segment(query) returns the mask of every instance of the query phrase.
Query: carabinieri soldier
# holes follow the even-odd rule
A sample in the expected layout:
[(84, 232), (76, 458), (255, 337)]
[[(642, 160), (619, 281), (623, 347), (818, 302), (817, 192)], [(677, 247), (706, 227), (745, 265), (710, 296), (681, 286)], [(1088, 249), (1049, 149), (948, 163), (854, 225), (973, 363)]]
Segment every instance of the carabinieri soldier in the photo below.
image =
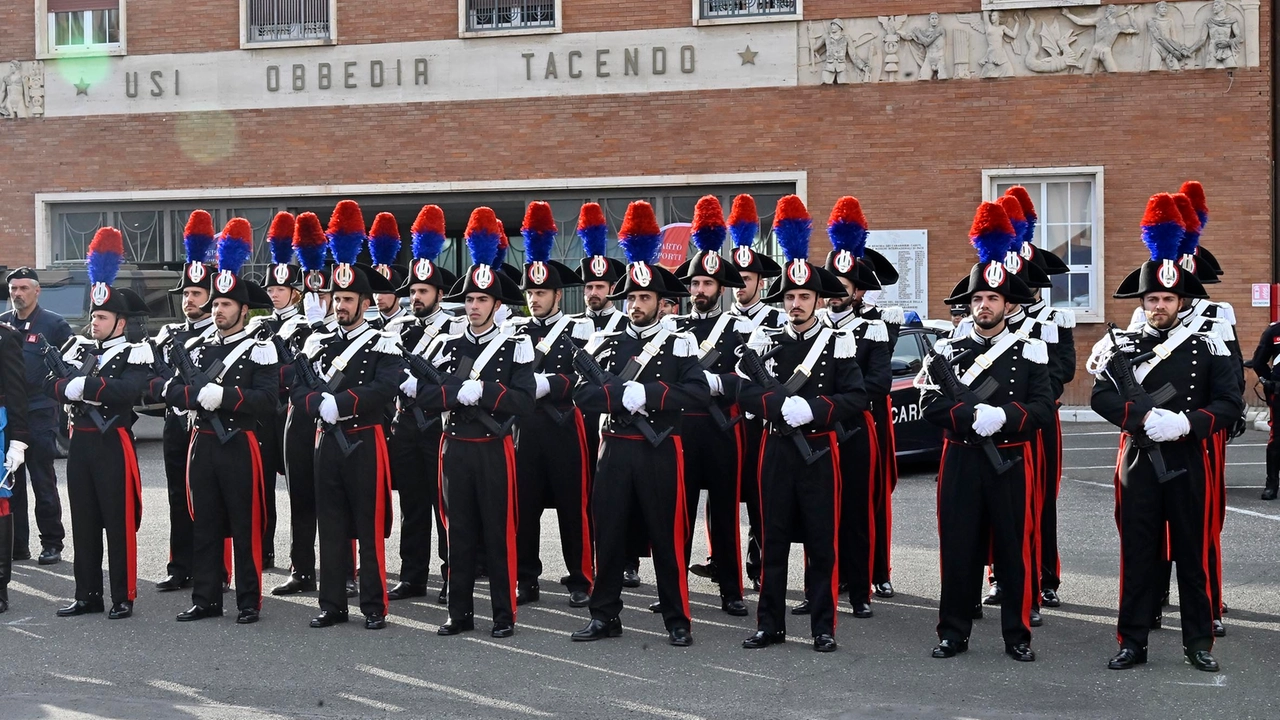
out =
[(437, 376), (411, 376), (400, 386), (426, 413), (448, 413), (441, 445), (441, 478), (449, 551), (449, 619), (436, 630), (442, 636), (474, 630), (474, 587), (478, 565), (482, 560), (489, 576), (493, 623), (490, 633), (495, 638), (512, 637), (516, 618), (516, 531), (517, 525), (516, 454), (511, 428), (515, 419), (529, 415), (535, 406), (534, 351), (528, 336), (513, 337), (493, 321), (501, 305), (522, 305), (518, 285), (494, 262), (502, 233), (492, 209), (482, 206), (472, 212), (464, 237), (473, 263), (445, 300), (464, 303), (468, 324), (459, 334), (439, 336), (424, 353)]
[(688, 531), (683, 467), (682, 412), (707, 406), (710, 400), (708, 384), (696, 357), (696, 340), (690, 335), (671, 331), (658, 322), (658, 298), (687, 296), (677, 277), (656, 264), (660, 246), (660, 232), (651, 206), (642, 200), (630, 203), (618, 235), (629, 263), (626, 276), (615, 285), (611, 299), (626, 300), (630, 321), (621, 331), (594, 334), (586, 349), (604, 372), (592, 378), (582, 377), (575, 392), (575, 403), (585, 412), (604, 413), (601, 448), (594, 483), (592, 506), (596, 530), (598, 573), (589, 606), (592, 621), (570, 637), (577, 642), (621, 636), (622, 572), (627, 558), (628, 520), (638, 508), (652, 549), (659, 603), (670, 644), (682, 647), (692, 645), (684, 547)]
[(938, 519), (941, 573), (938, 642), (931, 655), (946, 659), (968, 650), (974, 603), (980, 592), (988, 535), (1005, 590), (1000, 614), (1006, 654), (1021, 662), (1035, 661), (1030, 628), (1033, 589), (1031, 551), (1034, 526), (1035, 434), (1054, 411), (1045, 343), (1010, 331), (1004, 320), (1012, 305), (1033, 301), (1030, 289), (1003, 263), (1016, 232), (1000, 204), (984, 202), (978, 209), (969, 236), (980, 257), (967, 278), (956, 285), (946, 304), (969, 302), (974, 323), (967, 335), (939, 341), (916, 379), (925, 418), (944, 429), (944, 449), (938, 477)]
[(1270, 417), (1268, 424), (1270, 429), (1265, 452), (1265, 482), (1261, 499), (1267, 501), (1275, 500), (1280, 489), (1280, 440), (1276, 435), (1275, 421), (1280, 420), (1280, 395), (1277, 391), (1277, 385), (1280, 381), (1280, 370), (1277, 370), (1277, 357), (1280, 353), (1280, 322), (1273, 322), (1263, 332), (1251, 359), (1244, 364), (1256, 373), (1262, 386)]
[(97, 231), (87, 251), (91, 307), (90, 338), (72, 337), (63, 351), (64, 362), (77, 369), (91, 356), (95, 363), (91, 371), (66, 377), (50, 374), (44, 385), (46, 393), (58, 402), (71, 405), (72, 430), (67, 469), (67, 488), (72, 517), (75, 585), (75, 602), (57, 611), (59, 618), (104, 611), (102, 562), (104, 530), (107, 540), (111, 601), (109, 619), (130, 618), (137, 593), (137, 559), (136, 532), (141, 522), (142, 488), (131, 427), (136, 417), (133, 411), (150, 379), (153, 354), (147, 343), (130, 343), (125, 334), (128, 317), (147, 313), (146, 303), (132, 290), (113, 287), (124, 251), (122, 235), (115, 228), (105, 227)]
[(763, 535), (762, 574), (756, 633), (742, 642), (744, 649), (759, 649), (785, 641), (785, 602), (790, 544), (797, 539), (803, 541), (806, 561), (805, 583), (810, 595), (810, 629), (815, 652), (835, 652), (841, 481), (837, 428), (866, 409), (866, 396), (853, 334), (823, 325), (817, 314), (819, 300), (846, 295), (836, 276), (808, 262), (811, 217), (800, 198), (790, 194), (777, 201), (773, 230), (787, 260), (782, 279), (764, 302), (783, 302), (789, 321), (781, 330), (759, 328), (753, 333), (737, 372), (746, 377), (741, 392), (743, 410), (765, 420), (759, 475)]
[(394, 293), (376, 293), (374, 299), (378, 309), (378, 316), (370, 321), (374, 328), (380, 330), (390, 330), (399, 334), (399, 325), (412, 319), (411, 313), (401, 305), (401, 295), (397, 292), (404, 284), (408, 274), (408, 268), (397, 263), (402, 244), (399, 229), (393, 214), (386, 212), (381, 212), (376, 215), (369, 231), (368, 246), (373, 268), (398, 290)]
[[(9, 325), (0, 322), (0, 447), (4, 452), (4, 473), (7, 477), (24, 463), (26, 450), (30, 444), (30, 432), (25, 418), (28, 406), (23, 349), (24, 335)], [(8, 585), (12, 575), (14, 519), (9, 506), (13, 488), (9, 477), (0, 480), (0, 614), (9, 609)]]
[[(291, 393), (296, 410), (319, 422), (320, 430), (315, 440), (314, 482), (320, 547), (319, 614), (310, 621), (311, 628), (323, 628), (349, 621), (347, 576), (355, 570), (351, 539), (358, 540), (358, 598), (366, 630), (385, 629), (388, 605), (385, 564), (385, 540), (390, 534), (392, 504), (388, 455), (383, 424), (385, 407), (395, 399), (405, 365), (397, 335), (379, 333), (363, 319), (376, 294), (396, 291), (389, 281), (370, 266), (355, 264), (365, 238), (364, 223), (358, 204), (345, 199), (337, 204), (329, 223), (329, 248), (335, 263), (327, 287), (331, 288), (338, 328), (333, 336), (313, 335), (295, 361), (295, 378)], [(302, 363), (310, 363), (321, 385), (304, 382)]]
[(577, 349), (589, 339), (595, 328), (591, 320), (571, 317), (560, 311), (564, 288), (582, 283), (574, 270), (550, 258), (558, 232), (550, 205), (542, 201), (529, 204), (521, 231), (525, 241), (526, 261), (521, 284), (531, 316), (510, 318), (504, 330), (528, 339), (534, 350), (535, 410), (517, 424), (517, 605), (538, 600), (542, 563), (539, 555), (541, 519), (544, 508), (556, 509), (562, 551), (568, 575), (565, 582), (571, 607), (586, 607), (594, 578), (594, 558), (589, 511), (590, 470), (591, 460), (582, 414), (572, 402), (576, 376), (572, 362)]
[(259, 419), (273, 413), (279, 398), (278, 353), (271, 342), (254, 338), (245, 330), (249, 310), (271, 308), (270, 296), (255, 283), (239, 277), (242, 266), (252, 254), (253, 227), (244, 218), (232, 218), (219, 237), (217, 252), (219, 270), (214, 278), (210, 304), (216, 329), (214, 336), (190, 340), (185, 347), (201, 377), (180, 370), (166, 385), (165, 400), (179, 411), (190, 411), (191, 435), (187, 477), (194, 528), (192, 607), (176, 616), (181, 623), (222, 615), (222, 580), (224, 573), (224, 537), (232, 536), (238, 625), (258, 622), (261, 605), (261, 542), (265, 516), (262, 458), (256, 432)]
[[(1216, 479), (1210, 461), (1215, 435), (1230, 427), (1244, 410), (1232, 356), (1217, 334), (1199, 332), (1178, 321), (1178, 311), (1186, 299), (1207, 299), (1203, 284), (1177, 262), (1185, 227), (1175, 199), (1165, 192), (1151, 197), (1142, 222), (1143, 241), (1151, 251), (1151, 259), (1126, 277), (1113, 297), (1141, 298), (1147, 322), (1139, 331), (1122, 338), (1118, 347), (1105, 338), (1096, 345), (1088, 366), (1096, 375), (1091, 407), (1122, 430), (1117, 467), (1116, 518), (1121, 540), (1121, 592), (1117, 630), (1120, 650), (1109, 662), (1110, 669), (1127, 669), (1147, 661), (1147, 638), (1168, 576), (1160, 560), (1160, 549), (1167, 525), (1172, 560), (1176, 563), (1185, 661), (1200, 671), (1217, 672), (1220, 666), (1213, 655), (1214, 592), (1208, 570), (1215, 526)], [(1128, 387), (1127, 374), (1138, 387)]]

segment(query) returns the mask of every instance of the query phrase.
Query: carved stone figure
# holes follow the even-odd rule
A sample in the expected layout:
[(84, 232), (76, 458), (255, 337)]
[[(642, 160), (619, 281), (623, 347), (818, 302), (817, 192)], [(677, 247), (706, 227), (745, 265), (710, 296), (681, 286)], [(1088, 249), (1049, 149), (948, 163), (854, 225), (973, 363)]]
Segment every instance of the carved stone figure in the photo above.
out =
[(43, 64), (38, 61), (24, 63), (16, 60), (10, 62), (7, 71), (0, 80), (0, 117), (14, 119), (44, 116), (44, 87)]
[[(948, 80), (948, 71), (946, 61), (946, 32), (940, 25), (939, 13), (933, 12), (928, 17), (928, 24), (923, 27), (912, 28), (902, 37), (911, 44), (920, 69), (916, 80)], [(914, 49), (918, 46), (918, 52)]]
[(982, 13), (982, 31), (987, 41), (987, 50), (979, 61), (979, 77), (984, 78), (1003, 77), (1011, 74), (1010, 60), (1005, 48), (1005, 43), (1016, 39), (1020, 21), (1016, 19), (1012, 30), (1001, 23), (1001, 13), (995, 10)]
[(1197, 42), (1189, 50), (1193, 54), (1202, 48), (1206, 48), (1206, 54), (1202, 67), (1220, 69), (1235, 68), (1239, 66), (1239, 55), (1243, 40), (1238, 22), (1227, 14), (1227, 5), (1225, 0), (1213, 0), (1211, 16), (1201, 28)]
[(900, 32), (908, 16), (901, 16), (879, 16), (878, 19), (885, 32), (883, 37), (884, 53), (881, 79), (890, 82), (896, 80), (900, 59), (898, 55), (899, 46), (902, 39)]
[[(1106, 5), (1100, 12), (1090, 18), (1081, 18), (1074, 15), (1066, 8), (1062, 9), (1061, 13), (1078, 26), (1095, 26), (1094, 41), (1084, 65), (1084, 73), (1089, 74), (1095, 73), (1100, 65), (1106, 72), (1118, 72), (1118, 67), (1113, 54), (1113, 45), (1120, 34), (1137, 34), (1138, 30), (1132, 23), (1133, 6), (1129, 6), (1121, 10), (1117, 5)], [(1130, 24), (1122, 27), (1118, 19), (1124, 15), (1130, 15)]]
[(832, 20), (828, 25), (828, 32), (818, 39), (813, 52), (823, 54), (822, 84), (848, 84), (854, 81), (849, 72), (850, 65), (858, 74), (860, 82), (869, 82), (871, 74), (871, 64), (857, 54), (854, 42), (845, 34), (843, 23), (839, 20)]
[(1149, 42), (1145, 69), (1149, 71), (1167, 70), (1176, 72), (1182, 70), (1193, 54), (1190, 48), (1181, 43), (1178, 25), (1169, 15), (1169, 6), (1165, 0), (1161, 0), (1155, 4), (1155, 15), (1147, 21), (1146, 26)]
[(1038, 38), (1035, 31), (1036, 24), (1034, 20), (1029, 21), (1027, 35), (1028, 51), (1024, 61), (1027, 69), (1036, 73), (1054, 73), (1082, 66), (1081, 54), (1071, 46), (1078, 34), (1074, 31), (1063, 30), (1056, 19), (1052, 23), (1042, 22)]

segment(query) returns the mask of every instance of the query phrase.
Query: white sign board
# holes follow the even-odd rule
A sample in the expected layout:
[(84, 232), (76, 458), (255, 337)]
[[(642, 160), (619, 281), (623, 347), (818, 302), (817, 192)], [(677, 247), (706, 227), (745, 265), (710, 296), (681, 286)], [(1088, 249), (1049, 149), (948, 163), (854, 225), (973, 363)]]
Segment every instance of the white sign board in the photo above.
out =
[(1269, 307), (1271, 303), (1271, 285), (1267, 283), (1252, 283), (1252, 307)]
[(928, 286), (928, 263), (927, 230), (873, 230), (868, 233), (867, 246), (881, 253), (893, 264), (900, 274), (899, 283), (884, 288), (876, 301), (879, 306), (900, 306), (904, 311), (913, 310), (923, 318), (930, 317)]

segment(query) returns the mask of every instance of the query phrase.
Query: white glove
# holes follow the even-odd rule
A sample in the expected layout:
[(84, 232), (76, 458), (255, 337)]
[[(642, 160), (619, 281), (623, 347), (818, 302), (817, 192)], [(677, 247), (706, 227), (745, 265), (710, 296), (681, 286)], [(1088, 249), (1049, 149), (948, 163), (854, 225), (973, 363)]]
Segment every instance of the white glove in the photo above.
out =
[(798, 397), (787, 397), (782, 404), (782, 411), (783, 419), (792, 427), (799, 427), (811, 422), (814, 419), (812, 410), (807, 401)]
[(1149, 438), (1156, 442), (1168, 442), (1176, 440), (1184, 436), (1190, 432), (1190, 423), (1184, 413), (1175, 413), (1159, 408), (1155, 408), (1144, 422), (1144, 429)]
[(481, 380), (469, 379), (463, 382), (457, 396), (459, 404), (473, 406), (477, 404), (483, 393), (483, 384)]
[(335, 399), (330, 393), (324, 393), (322, 401), (320, 405), (320, 416), (323, 421), (329, 424), (334, 424), (338, 422), (339, 414)]
[(644, 387), (640, 383), (633, 381), (626, 382), (622, 400), (624, 407), (631, 413), (639, 413), (647, 415), (648, 413), (644, 411), (647, 399)]
[(403, 394), (410, 398), (415, 398), (416, 396), (418, 384), (419, 380), (406, 370), (407, 379), (400, 384), (399, 388)]
[(1007, 418), (1004, 410), (1000, 408), (991, 406), (980, 402), (975, 407), (973, 429), (980, 437), (989, 437), (999, 431), (1006, 422)]
[(9, 448), (5, 456), (3, 466), (6, 472), (14, 472), (25, 462), (25, 451), (28, 446), (24, 443), (19, 441), (13, 440), (10, 444)]
[(308, 292), (304, 294), (303, 303), (304, 313), (308, 324), (313, 324), (325, 320), (326, 312), (324, 306), (317, 293)]
[(722, 381), (719, 375), (704, 370), (704, 374), (710, 388), (711, 395), (716, 396), (720, 396), (724, 394)]
[(65, 394), (68, 400), (73, 401), (80, 401), (83, 397), (83, 392), (85, 381), (85, 377), (81, 376), (77, 376), (68, 382), (65, 390)]
[(545, 373), (535, 373), (535, 382), (536, 388), (535, 399), (540, 399), (548, 395), (550, 391), (549, 382)]
[(197, 397), (197, 402), (206, 410), (211, 412), (217, 410), (222, 404), (224, 392), (222, 386), (215, 383), (210, 383), (201, 388)]

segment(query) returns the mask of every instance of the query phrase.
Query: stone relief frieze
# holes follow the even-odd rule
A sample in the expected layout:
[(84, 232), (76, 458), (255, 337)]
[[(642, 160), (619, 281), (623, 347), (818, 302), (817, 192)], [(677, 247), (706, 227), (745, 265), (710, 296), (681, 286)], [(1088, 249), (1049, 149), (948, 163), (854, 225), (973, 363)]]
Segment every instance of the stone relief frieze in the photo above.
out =
[(0, 66), (0, 71), (4, 74), (0, 79), (0, 118), (19, 119), (44, 116), (45, 106), (45, 90), (43, 61), (25, 61), (12, 60), (5, 66)]

